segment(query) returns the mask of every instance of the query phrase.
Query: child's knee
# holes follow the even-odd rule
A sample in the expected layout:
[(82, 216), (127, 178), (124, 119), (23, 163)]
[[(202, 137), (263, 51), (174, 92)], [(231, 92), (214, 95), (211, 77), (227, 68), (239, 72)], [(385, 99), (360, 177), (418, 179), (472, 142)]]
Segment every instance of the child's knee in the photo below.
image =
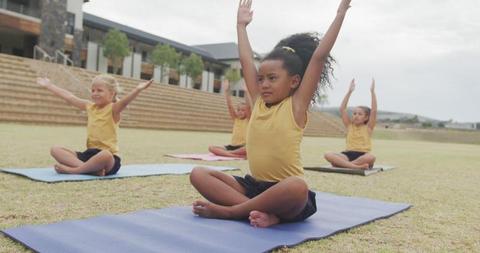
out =
[(328, 152), (324, 154), (324, 158), (328, 161), (330, 161), (331, 160), (333, 155), (334, 155), (333, 152)]
[(205, 168), (201, 167), (194, 167), (191, 172), (190, 175), (190, 181), (193, 185), (194, 184), (204, 176), (207, 172), (207, 170)]
[(284, 180), (288, 180), (290, 191), (291, 193), (297, 195), (299, 199), (300, 198), (307, 196), (308, 192), (308, 186), (304, 180), (298, 177), (290, 177)]
[(367, 158), (369, 162), (370, 163), (374, 163), (376, 159), (376, 157), (374, 155), (370, 154), (369, 155), (368, 153)]
[(114, 158), (113, 159), (113, 155), (110, 151), (104, 150), (103, 150), (96, 155), (100, 156), (102, 159), (107, 160), (113, 160)]
[(54, 156), (63, 148), (61, 146), (55, 145), (51, 147), (50, 149), (50, 153), (53, 157)]

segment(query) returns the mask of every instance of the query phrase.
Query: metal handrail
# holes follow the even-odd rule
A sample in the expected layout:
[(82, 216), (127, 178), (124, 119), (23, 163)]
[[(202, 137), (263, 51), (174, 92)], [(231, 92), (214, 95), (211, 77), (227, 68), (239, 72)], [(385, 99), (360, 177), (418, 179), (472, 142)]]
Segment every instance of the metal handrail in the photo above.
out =
[(68, 65), (73, 66), (73, 62), (69, 57), (59, 50), (57, 49), (55, 52), (55, 62), (58, 63), (59, 58), (63, 59), (63, 65)]
[[(44, 61), (53, 62), (54, 58), (49, 55), (46, 51), (37, 45), (34, 46), (33, 54), (33, 58), (35, 59), (39, 59)], [(38, 58), (39, 56), (40, 53), (41, 58)]]

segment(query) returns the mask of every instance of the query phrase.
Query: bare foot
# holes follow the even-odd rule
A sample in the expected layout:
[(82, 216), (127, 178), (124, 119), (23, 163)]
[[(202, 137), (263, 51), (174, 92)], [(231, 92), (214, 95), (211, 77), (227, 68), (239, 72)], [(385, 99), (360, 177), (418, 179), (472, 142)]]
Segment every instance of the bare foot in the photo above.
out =
[(370, 169), (370, 165), (368, 163), (362, 164), (358, 164), (354, 162), (351, 163), (356, 167), (353, 167), (353, 169), (361, 169), (365, 170)]
[(279, 223), (280, 221), (278, 217), (276, 215), (272, 214), (265, 213), (258, 211), (251, 211), (249, 216), (250, 224), (255, 227), (261, 227), (263, 228), (271, 226)]
[(370, 165), (368, 163), (364, 163), (366, 164), (359, 165), (359, 169), (367, 170), (370, 169)]
[(198, 200), (193, 203), (193, 210), (192, 208), (193, 213), (202, 217), (209, 218), (229, 219), (231, 216), (228, 211), (227, 207), (221, 206), (207, 201), (199, 200)]
[(104, 176), (106, 175), (106, 171), (105, 169), (101, 169), (101, 170), (91, 173), (91, 175), (100, 176)]
[(55, 164), (54, 167), (57, 173), (62, 174), (70, 174), (71, 168), (65, 165), (59, 164)]

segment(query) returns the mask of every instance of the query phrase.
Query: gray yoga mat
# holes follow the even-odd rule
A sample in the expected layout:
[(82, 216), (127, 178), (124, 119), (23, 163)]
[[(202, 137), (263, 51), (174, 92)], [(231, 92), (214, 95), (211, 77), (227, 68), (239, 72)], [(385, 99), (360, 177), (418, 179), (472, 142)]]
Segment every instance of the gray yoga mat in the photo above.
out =
[(73, 220), (44, 225), (29, 225), (16, 228), (3, 229), (3, 233), (14, 240), (37, 252), (87, 252), (114, 252), (118, 253), (127, 252), (219, 252), (226, 253), (263, 252), (286, 246), (293, 246), (309, 240), (320, 239), (378, 219), (389, 217), (410, 208), (409, 204), (387, 202), (363, 198), (342, 196), (318, 192), (316, 197), (318, 212), (303, 222), (276, 225), (269, 228), (254, 228), (245, 221), (237, 221), (201, 218), (192, 214), (191, 207), (176, 207), (154, 210), (145, 210), (125, 214), (101, 216), (80, 220)]
[(325, 166), (321, 166), (315, 167), (311, 166), (304, 167), (305, 170), (319, 171), (324, 172), (340, 173), (347, 174), (351, 174), (358, 175), (367, 176), (378, 173), (379, 172), (390, 170), (395, 168), (396, 167), (385, 165), (376, 165), (372, 168), (367, 170), (359, 169), (355, 169), (345, 168), (335, 167), (328, 165), (323, 165)]
[(197, 166), (207, 167), (212, 169), (224, 171), (229, 170), (237, 170), (237, 168), (205, 165), (185, 164), (137, 164), (133, 165), (125, 165), (121, 167), (117, 174), (103, 177), (79, 174), (59, 174), (52, 168), (16, 168), (0, 169), (0, 171), (17, 175), (24, 176), (30, 179), (38, 181), (51, 183), (54, 182), (77, 181), (112, 179), (128, 177), (161, 175), (168, 174), (185, 174), (190, 173), (193, 168)]

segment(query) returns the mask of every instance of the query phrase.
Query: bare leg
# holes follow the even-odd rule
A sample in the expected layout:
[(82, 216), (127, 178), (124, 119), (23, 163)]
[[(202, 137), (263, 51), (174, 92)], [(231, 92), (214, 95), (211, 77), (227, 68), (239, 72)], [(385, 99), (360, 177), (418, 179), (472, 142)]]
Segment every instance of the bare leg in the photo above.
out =
[(237, 182), (233, 176), (217, 171), (201, 167), (195, 167), (190, 174), (190, 180), (192, 185), (196, 188), (198, 192), (208, 200), (214, 203), (221, 205), (229, 206), (241, 203), (247, 201), (249, 198), (245, 196), (245, 188)]
[(365, 164), (369, 164), (369, 168), (373, 168), (374, 162), (375, 164), (376, 157), (373, 155), (369, 153), (367, 153), (357, 158), (357, 159), (353, 161), (351, 162), (358, 165)]
[(233, 157), (245, 157), (245, 155), (240, 155), (238, 154), (233, 151), (229, 151), (224, 148), (225, 147), (215, 146), (210, 146), (209, 149), (210, 152), (218, 156)]
[(69, 166), (62, 164), (58, 164), (54, 167), (59, 173), (72, 174), (91, 174), (101, 176), (103, 176), (109, 172), (113, 168), (114, 164), (114, 160), (113, 156), (109, 151), (103, 150), (78, 167)]
[(325, 154), (324, 158), (329, 162), (335, 167), (347, 168), (358, 169), (366, 169), (370, 168), (368, 163), (359, 164), (355, 164), (349, 161), (347, 156), (343, 154), (339, 154), (331, 152)]
[(245, 146), (242, 147), (235, 150), (229, 151), (234, 155), (235, 155), (239, 157), (245, 158), (247, 157), (246, 148)]
[(296, 177), (290, 177), (276, 184), (257, 196), (244, 202), (231, 206), (225, 206), (219, 205), (205, 201), (198, 201), (194, 202), (194, 213), (200, 216), (210, 218), (233, 219), (239, 219), (251, 216), (249, 220), (255, 220), (257, 212), (265, 214), (270, 218), (275, 216), (275, 220), (269, 220), (270, 223), (258, 224), (257, 225), (269, 226), (278, 223), (280, 218), (293, 218), (301, 212), (307, 203), (308, 197), (308, 187), (303, 179)]
[(53, 158), (59, 163), (67, 166), (74, 167), (78, 167), (82, 165), (83, 163), (82, 161), (78, 159), (77, 154), (73, 151), (63, 147), (54, 145), (51, 149), (50, 152)]

